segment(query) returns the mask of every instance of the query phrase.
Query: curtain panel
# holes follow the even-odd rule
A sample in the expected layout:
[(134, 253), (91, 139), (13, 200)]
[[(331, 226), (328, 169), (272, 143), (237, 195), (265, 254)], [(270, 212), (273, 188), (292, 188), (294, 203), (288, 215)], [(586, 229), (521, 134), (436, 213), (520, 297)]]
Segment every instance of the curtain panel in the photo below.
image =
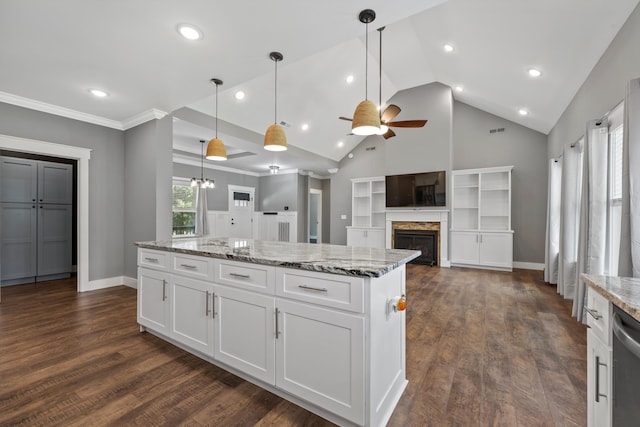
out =
[(562, 162), (558, 159), (550, 159), (549, 163), (548, 186), (547, 217), (546, 239), (545, 246), (545, 261), (544, 280), (549, 283), (554, 284), (558, 283), (559, 254), (560, 248), (561, 197), (562, 171)]
[(198, 187), (197, 192), (196, 215), (196, 229), (195, 231), (197, 236), (205, 236), (209, 234), (209, 227), (207, 213), (208, 209), (207, 200), (207, 189), (205, 188)]

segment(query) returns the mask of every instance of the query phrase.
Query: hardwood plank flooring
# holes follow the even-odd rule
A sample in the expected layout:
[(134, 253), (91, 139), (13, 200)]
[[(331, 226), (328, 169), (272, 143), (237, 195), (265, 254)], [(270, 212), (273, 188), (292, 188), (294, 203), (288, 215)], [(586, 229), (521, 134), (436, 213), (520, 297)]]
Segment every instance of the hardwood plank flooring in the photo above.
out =
[[(136, 322), (136, 290), (121, 286), (77, 295), (74, 280), (61, 280), (3, 288), (0, 306), (0, 426), (41, 425), (85, 426), (89, 425), (292, 426), (327, 426), (331, 423), (151, 335), (139, 332)], [(509, 273), (457, 268), (445, 269), (410, 264), (407, 269), (407, 367), (409, 384), (388, 425), (394, 426), (586, 426), (586, 328), (570, 317), (571, 304), (556, 294), (556, 288), (541, 282), (542, 272), (519, 270)]]

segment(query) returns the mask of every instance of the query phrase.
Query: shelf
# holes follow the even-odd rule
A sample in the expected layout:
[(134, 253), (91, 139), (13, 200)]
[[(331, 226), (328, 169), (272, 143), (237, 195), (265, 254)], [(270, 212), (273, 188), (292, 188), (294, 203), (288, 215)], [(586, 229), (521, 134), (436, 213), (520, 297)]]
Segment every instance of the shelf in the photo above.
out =
[(453, 188), (455, 189), (468, 188), (479, 188), (479, 185), (475, 184), (476, 185), (457, 185)]
[(482, 188), (481, 191), (509, 191), (509, 188), (499, 187), (495, 187), (497, 188)]

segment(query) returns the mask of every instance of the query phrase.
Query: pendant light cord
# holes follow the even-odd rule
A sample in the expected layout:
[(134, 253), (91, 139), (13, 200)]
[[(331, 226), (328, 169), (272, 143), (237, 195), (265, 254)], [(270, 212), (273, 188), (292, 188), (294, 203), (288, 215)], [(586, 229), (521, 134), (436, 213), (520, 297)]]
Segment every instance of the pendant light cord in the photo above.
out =
[(205, 141), (201, 140), (201, 182), (204, 182), (203, 173), (203, 168), (204, 150), (204, 142)]
[(380, 118), (382, 115), (381, 87), (382, 73), (382, 32), (384, 28), (383, 26), (380, 30), (379, 28), (380, 35), (379, 52), (379, 110)]
[(216, 82), (216, 106), (215, 111), (216, 121), (216, 138), (218, 138), (218, 85)]
[(274, 95), (274, 123), (277, 123), (277, 66), (278, 60), (276, 59), (274, 60), (275, 64), (275, 76)]
[(366, 23), (365, 26), (365, 79), (365, 100), (369, 99), (368, 98), (368, 23)]

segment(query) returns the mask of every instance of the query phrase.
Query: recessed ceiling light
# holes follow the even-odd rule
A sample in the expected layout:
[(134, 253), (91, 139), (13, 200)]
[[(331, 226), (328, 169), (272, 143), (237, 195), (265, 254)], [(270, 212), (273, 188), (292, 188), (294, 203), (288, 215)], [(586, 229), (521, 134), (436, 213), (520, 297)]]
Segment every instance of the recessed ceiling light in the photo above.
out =
[(532, 77), (540, 77), (542, 73), (540, 70), (533, 68), (532, 68), (528, 70), (528, 74)]
[(189, 40), (198, 40), (203, 37), (202, 32), (194, 26), (189, 24), (180, 24), (177, 28), (179, 33), (185, 38)]
[(346, 80), (347, 83), (350, 84), (354, 81), (354, 76), (352, 75), (348, 75), (345, 80)]
[(527, 116), (529, 114), (527, 110), (523, 109), (521, 109), (517, 112), (522, 116)]
[(337, 144), (338, 147), (342, 147), (344, 146), (344, 142), (343, 141), (339, 141)]
[(445, 44), (444, 43), (443, 48), (445, 51), (446, 52), (453, 52), (454, 48), (451, 44)]
[(304, 131), (307, 131), (309, 127), (310, 126), (306, 123), (305, 123), (301, 125), (301, 129)]
[(108, 95), (108, 93), (102, 90), (96, 89), (90, 89), (89, 92), (95, 96), (98, 97), (107, 97)]
[(458, 85), (458, 86), (455, 87), (455, 90), (458, 92), (462, 92), (464, 90), (463, 87)]
[(242, 91), (237, 91), (234, 96), (238, 100), (243, 100), (245, 97), (245, 93)]

